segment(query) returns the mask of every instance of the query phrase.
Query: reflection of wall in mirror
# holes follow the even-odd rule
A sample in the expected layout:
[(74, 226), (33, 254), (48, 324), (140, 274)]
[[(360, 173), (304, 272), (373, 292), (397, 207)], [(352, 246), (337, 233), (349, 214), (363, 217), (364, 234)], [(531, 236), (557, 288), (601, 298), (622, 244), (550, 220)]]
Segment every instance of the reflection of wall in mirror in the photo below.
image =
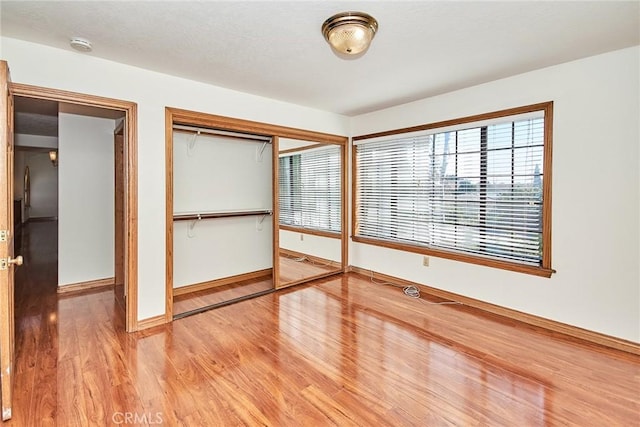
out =
[(310, 146), (318, 144), (317, 142), (308, 141), (292, 139), (288, 138), (279, 138), (278, 143), (279, 152)]
[(341, 263), (341, 240), (327, 237), (308, 234), (302, 234), (303, 238), (301, 241), (300, 237), (301, 233), (287, 230), (280, 230), (279, 234), (280, 240), (280, 247), (284, 249), (307, 254), (317, 257)]

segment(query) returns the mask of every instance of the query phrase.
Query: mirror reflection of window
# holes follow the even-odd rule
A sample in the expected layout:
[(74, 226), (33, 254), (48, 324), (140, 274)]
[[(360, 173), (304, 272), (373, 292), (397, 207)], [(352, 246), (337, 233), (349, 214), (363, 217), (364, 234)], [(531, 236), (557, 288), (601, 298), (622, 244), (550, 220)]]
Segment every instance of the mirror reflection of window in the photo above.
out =
[(278, 287), (289, 286), (322, 277), (342, 271), (342, 250), (343, 192), (342, 183), (344, 146), (337, 144), (281, 138), (279, 142), (278, 169), (279, 241), (279, 280)]
[(281, 225), (295, 226), (308, 229), (339, 233), (341, 229), (341, 187), (340, 146), (334, 145), (287, 154), (280, 156), (279, 194), (280, 212), (279, 221)]

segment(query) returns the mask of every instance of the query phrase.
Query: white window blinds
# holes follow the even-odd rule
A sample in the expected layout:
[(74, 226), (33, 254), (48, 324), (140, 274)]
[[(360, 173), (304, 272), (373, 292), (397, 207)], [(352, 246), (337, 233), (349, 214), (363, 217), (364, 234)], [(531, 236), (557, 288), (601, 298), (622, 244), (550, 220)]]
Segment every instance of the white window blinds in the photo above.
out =
[(279, 159), (279, 188), (280, 224), (331, 232), (341, 232), (341, 172), (340, 161), (341, 147), (337, 145), (327, 145), (329, 146), (281, 155)]
[(542, 196), (544, 140), (544, 118), (541, 111), (538, 117), (522, 119), (505, 117), (501, 122), (450, 131), (394, 136), (378, 141), (360, 141), (356, 148), (357, 191), (356, 196), (356, 236), (464, 253), (537, 266), (542, 263)]

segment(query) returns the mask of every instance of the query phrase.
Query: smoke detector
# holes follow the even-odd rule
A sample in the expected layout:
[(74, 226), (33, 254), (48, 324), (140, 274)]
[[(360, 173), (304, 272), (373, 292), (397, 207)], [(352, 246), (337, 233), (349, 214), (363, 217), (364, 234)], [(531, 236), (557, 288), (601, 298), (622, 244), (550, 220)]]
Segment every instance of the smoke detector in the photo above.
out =
[(88, 52), (92, 51), (92, 45), (90, 41), (86, 39), (78, 37), (75, 37), (70, 40), (70, 46), (76, 50), (82, 52)]

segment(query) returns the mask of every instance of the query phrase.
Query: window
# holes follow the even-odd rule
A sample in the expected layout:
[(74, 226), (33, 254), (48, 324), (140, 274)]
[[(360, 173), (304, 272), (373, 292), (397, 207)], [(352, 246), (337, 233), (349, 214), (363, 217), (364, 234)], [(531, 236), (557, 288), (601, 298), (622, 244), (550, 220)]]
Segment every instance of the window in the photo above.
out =
[(383, 134), (354, 138), (355, 178), (354, 240), (550, 277), (550, 261), (550, 203), (551, 137), (552, 103), (548, 103)]
[(331, 145), (281, 154), (279, 160), (279, 199), (280, 213), (279, 220), (281, 225), (334, 233), (339, 233), (341, 229), (341, 147), (337, 145)]

